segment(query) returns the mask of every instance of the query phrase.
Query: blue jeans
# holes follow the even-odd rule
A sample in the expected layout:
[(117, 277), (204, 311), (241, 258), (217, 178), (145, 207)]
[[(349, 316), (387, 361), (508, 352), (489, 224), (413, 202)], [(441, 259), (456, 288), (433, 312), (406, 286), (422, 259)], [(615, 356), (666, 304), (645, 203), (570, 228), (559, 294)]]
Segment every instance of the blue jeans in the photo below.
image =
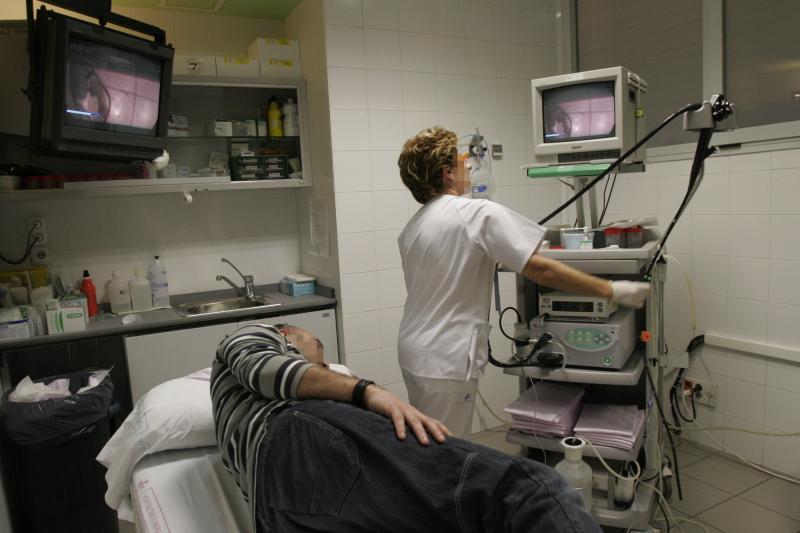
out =
[(329, 401), (307, 400), (286, 409), (273, 417), (259, 452), (255, 486), (256, 531), (276, 533), (323, 531), (347, 533), (517, 532), (600, 532), (600, 528), (582, 507), (580, 498), (552, 468), (534, 461), (512, 456), (456, 438), (449, 438), (446, 443), (421, 446), (411, 434), (403, 442), (397, 439), (390, 421), (380, 415), (345, 404)]

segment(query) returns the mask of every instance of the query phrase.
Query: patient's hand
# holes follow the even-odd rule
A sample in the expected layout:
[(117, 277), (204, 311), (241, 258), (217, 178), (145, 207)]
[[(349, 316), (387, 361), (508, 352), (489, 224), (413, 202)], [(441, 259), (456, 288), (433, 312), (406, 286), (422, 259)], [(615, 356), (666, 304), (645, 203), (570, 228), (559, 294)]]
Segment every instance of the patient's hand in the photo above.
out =
[(365, 404), (367, 408), (391, 419), (394, 425), (397, 436), (400, 440), (404, 440), (406, 436), (406, 424), (410, 427), (419, 442), (423, 445), (429, 445), (427, 433), (431, 434), (436, 441), (440, 443), (444, 442), (447, 436), (453, 436), (448, 428), (441, 422), (425, 415), (390, 392), (375, 385), (369, 385), (365, 392)]
[(324, 349), (322, 344), (317, 337), (307, 330), (302, 328), (286, 324), (278, 325), (279, 332), (285, 336), (287, 340), (299, 349), (308, 361), (324, 365)]

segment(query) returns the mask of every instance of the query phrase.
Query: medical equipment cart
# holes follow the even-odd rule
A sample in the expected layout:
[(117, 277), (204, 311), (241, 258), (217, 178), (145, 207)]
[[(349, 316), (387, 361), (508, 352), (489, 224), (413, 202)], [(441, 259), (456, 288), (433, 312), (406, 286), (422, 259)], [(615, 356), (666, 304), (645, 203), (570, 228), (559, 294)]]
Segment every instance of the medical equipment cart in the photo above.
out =
[[(659, 483), (659, 474), (662, 470), (662, 443), (664, 436), (659, 420), (652, 383), (656, 383), (658, 397), (661, 398), (666, 349), (663, 331), (663, 299), (666, 265), (663, 261), (656, 264), (651, 273), (651, 292), (644, 309), (637, 311), (636, 348), (620, 370), (600, 368), (578, 368), (566, 367), (525, 366), (517, 368), (505, 368), (504, 373), (520, 377), (520, 392), (524, 392), (535, 379), (588, 385), (587, 397), (594, 403), (608, 403), (635, 404), (646, 411), (646, 422), (631, 450), (602, 446), (584, 448), (584, 459), (591, 463), (594, 471), (592, 514), (601, 525), (635, 530), (647, 528), (657, 504), (657, 495), (649, 485)], [(656, 254), (659, 235), (655, 228), (646, 228), (645, 243), (641, 248), (605, 248), (576, 250), (554, 249), (540, 251), (541, 255), (555, 259), (584, 272), (612, 279), (641, 279), (643, 271)], [(598, 455), (612, 464), (626, 464), (638, 459), (642, 471), (639, 479), (647, 483), (637, 483), (632, 501), (627, 506), (615, 504), (615, 480), (594, 458)], [(525, 453), (531, 455), (542, 449), (545, 457), (561, 457), (561, 438), (537, 436), (509, 429), (505, 440), (522, 446)], [(517, 274), (517, 308), (526, 326), (538, 315), (539, 286), (524, 277)], [(651, 373), (652, 381), (647, 379), (646, 370)]]

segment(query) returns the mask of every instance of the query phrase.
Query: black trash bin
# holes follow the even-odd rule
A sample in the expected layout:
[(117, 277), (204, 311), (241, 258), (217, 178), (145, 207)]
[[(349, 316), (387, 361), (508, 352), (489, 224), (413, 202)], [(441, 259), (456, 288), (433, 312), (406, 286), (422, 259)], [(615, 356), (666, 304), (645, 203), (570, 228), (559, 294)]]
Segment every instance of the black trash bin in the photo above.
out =
[(11, 391), (4, 393), (2, 407), (3, 425), (10, 444), (16, 490), (21, 515), (18, 519), (24, 531), (32, 533), (83, 533), (88, 532), (115, 533), (119, 530), (116, 513), (105, 504), (105, 469), (94, 459), (111, 436), (111, 415), (113, 395), (113, 384), (109, 376), (92, 389), (76, 394), (79, 389), (87, 385), (91, 371), (84, 371), (36, 380), (46, 384), (56, 379), (69, 378), (72, 395), (68, 397), (32, 402), (14, 402), (7, 399)]

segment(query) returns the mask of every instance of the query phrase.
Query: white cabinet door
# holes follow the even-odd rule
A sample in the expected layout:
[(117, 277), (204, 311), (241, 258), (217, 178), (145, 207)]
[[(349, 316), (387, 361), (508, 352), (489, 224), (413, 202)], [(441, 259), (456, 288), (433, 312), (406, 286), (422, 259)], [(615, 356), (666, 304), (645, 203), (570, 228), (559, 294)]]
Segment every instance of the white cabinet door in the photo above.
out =
[(223, 337), (236, 329), (236, 322), (216, 325), (144, 335), (126, 337), (125, 341), (132, 396), (134, 403), (154, 386), (170, 379), (184, 376), (200, 369), (210, 367), (214, 358), (216, 348)]
[(323, 344), (324, 350), (324, 360), (328, 363), (339, 363), (336, 327), (335, 309), (327, 309), (325, 310), (277, 316), (239, 322), (237, 327), (257, 323), (264, 323), (272, 325), (284, 323), (303, 328), (317, 336)]

